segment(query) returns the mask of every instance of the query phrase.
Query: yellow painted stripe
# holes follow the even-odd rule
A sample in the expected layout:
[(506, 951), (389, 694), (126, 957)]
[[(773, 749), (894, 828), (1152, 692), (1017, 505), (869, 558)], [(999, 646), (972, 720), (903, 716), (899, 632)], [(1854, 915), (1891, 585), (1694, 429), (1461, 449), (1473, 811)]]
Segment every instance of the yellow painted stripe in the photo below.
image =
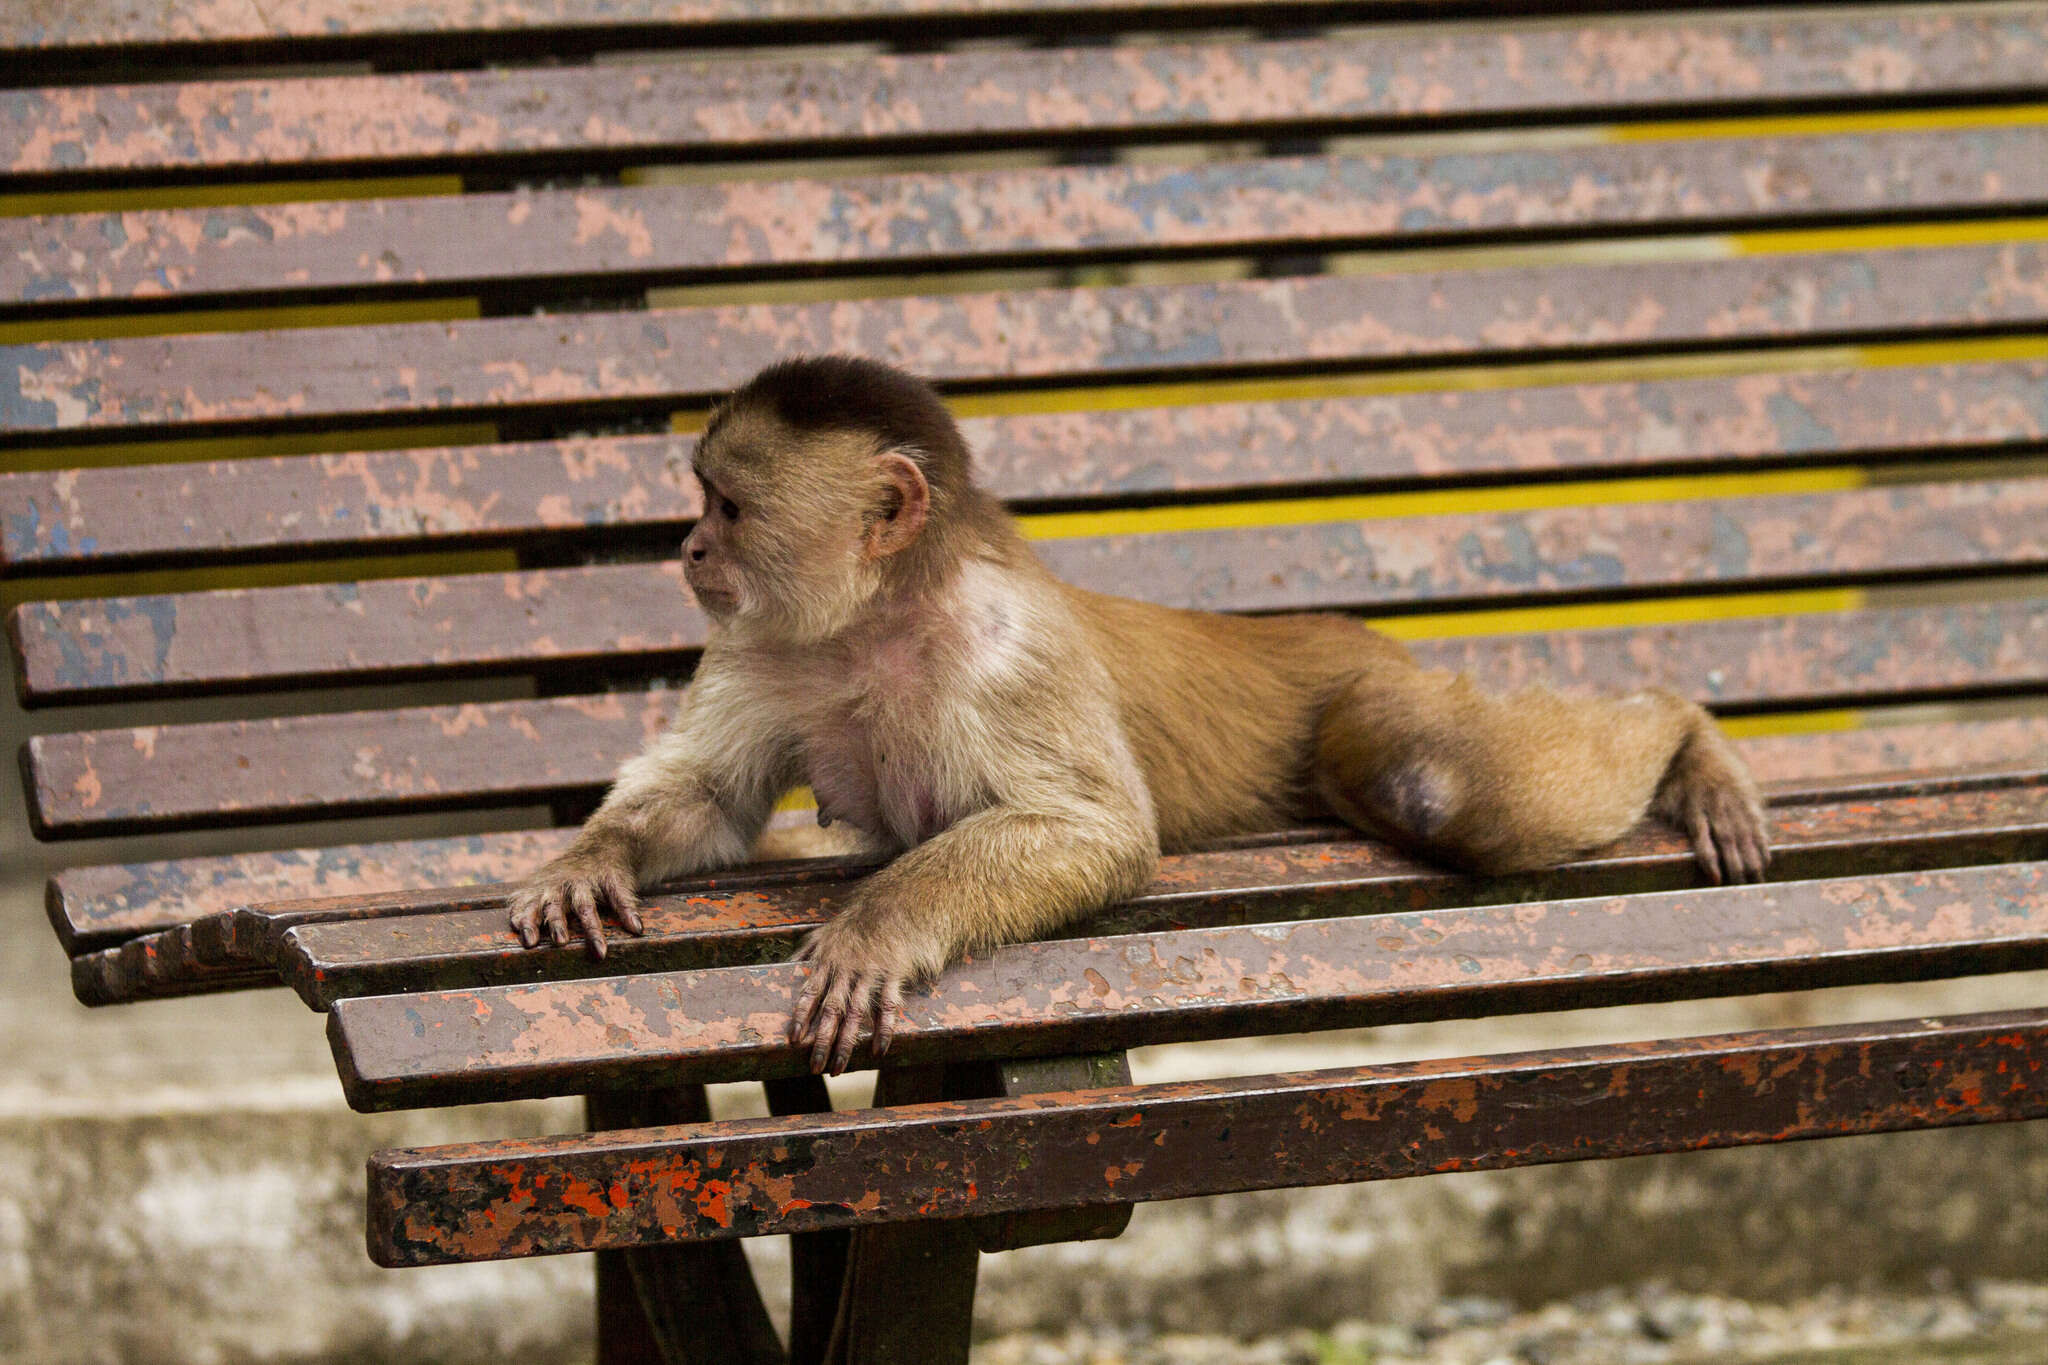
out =
[(475, 298), (431, 298), (363, 303), (339, 303), (31, 320), (0, 323), (0, 344), (29, 344), (177, 334), (330, 327), (479, 318), (480, 306)]
[(1727, 732), (1737, 738), (1838, 731), (1862, 728), (1865, 723), (1865, 712), (1853, 708), (1807, 711), (1793, 711), (1726, 718), (1721, 723)]
[(1954, 222), (1892, 223), (1809, 229), (1783, 229), (1732, 234), (1728, 239), (1734, 252), (1746, 255), (1960, 246), (2048, 240), (2048, 217)]
[(239, 565), (11, 580), (0, 580), (0, 609), (9, 609), (24, 601), (86, 599), (121, 595), (187, 592), (473, 573), (508, 573), (519, 569), (517, 554), (509, 548), (331, 559), (307, 558)]
[(362, 451), (486, 443), (496, 439), (497, 430), (494, 424), (471, 423), (430, 426), (306, 431), (263, 435), (184, 438), (155, 442), (124, 442), (7, 453), (5, 467), (8, 471), (45, 470), (267, 457), (346, 451)]
[(289, 202), (460, 194), (464, 188), (458, 175), (311, 180), (230, 184), (203, 184), (125, 189), (101, 189), (0, 195), (0, 217), (81, 213), (96, 213)]
[(1527, 606), (1368, 619), (1368, 623), (1396, 639), (1411, 640), (1639, 626), (1855, 610), (1867, 605), (1868, 593), (1858, 588), (1820, 588), (1718, 595), (1644, 599), (1586, 604)]
[(1035, 540), (1282, 525), (1452, 513), (1519, 510), (1568, 505), (1637, 503), (1770, 493), (1829, 492), (1861, 487), (1867, 478), (1858, 468), (1821, 468), (1492, 487), (1410, 491), (1390, 493), (1029, 515), (1017, 518), (1027, 538)]
[(1605, 139), (1617, 142), (1665, 141), (1698, 138), (1740, 138), (1898, 131), (1932, 131), (1992, 127), (2031, 126), (2048, 122), (2048, 104), (2034, 103), (1999, 106), (1922, 109), (1903, 109), (1645, 122), (1603, 126)]

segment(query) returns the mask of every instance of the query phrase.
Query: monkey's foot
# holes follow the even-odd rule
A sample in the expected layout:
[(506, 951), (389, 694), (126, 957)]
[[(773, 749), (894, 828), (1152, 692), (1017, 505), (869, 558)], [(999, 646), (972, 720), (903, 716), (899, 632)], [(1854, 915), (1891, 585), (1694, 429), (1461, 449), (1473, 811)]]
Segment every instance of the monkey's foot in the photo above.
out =
[(551, 943), (560, 946), (571, 942), (571, 915), (594, 958), (604, 958), (607, 949), (600, 907), (608, 905), (621, 926), (634, 936), (645, 931), (637, 910), (637, 892), (633, 876), (621, 867), (559, 860), (537, 873), (511, 896), (509, 924), (527, 949), (539, 945), (543, 926)]
[(1708, 786), (1693, 785), (1678, 801), (1675, 816), (1687, 834), (1699, 864), (1716, 883), (1762, 882), (1770, 857), (1762, 808), (1749, 794), (1732, 784)]
[(811, 968), (796, 998), (789, 1025), (790, 1041), (811, 1046), (810, 1066), (813, 1072), (839, 1075), (847, 1069), (865, 1024), (869, 1029), (872, 1055), (877, 1061), (887, 1052), (901, 1012), (903, 990), (912, 972), (889, 963), (886, 956), (860, 937), (848, 911), (814, 931), (791, 959)]

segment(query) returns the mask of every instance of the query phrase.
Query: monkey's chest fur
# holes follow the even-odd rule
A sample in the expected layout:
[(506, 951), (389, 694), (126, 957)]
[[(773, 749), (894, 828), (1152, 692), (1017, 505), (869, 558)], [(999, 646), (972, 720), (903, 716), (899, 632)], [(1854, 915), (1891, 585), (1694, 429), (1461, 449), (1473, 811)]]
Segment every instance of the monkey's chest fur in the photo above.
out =
[(890, 846), (907, 849), (933, 837), (986, 802), (986, 784), (976, 780), (972, 759), (981, 749), (958, 737), (961, 707), (930, 695), (922, 649), (883, 647), (813, 675), (810, 705), (798, 727), (804, 771), (818, 803), (822, 823), (845, 823)]

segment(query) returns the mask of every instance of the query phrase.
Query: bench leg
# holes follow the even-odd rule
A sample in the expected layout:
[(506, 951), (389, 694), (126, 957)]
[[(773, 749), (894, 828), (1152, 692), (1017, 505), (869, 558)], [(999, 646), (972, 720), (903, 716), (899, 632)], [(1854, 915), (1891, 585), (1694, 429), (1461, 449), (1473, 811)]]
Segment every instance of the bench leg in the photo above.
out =
[(899, 1224), (855, 1231), (827, 1360), (833, 1365), (885, 1365), (889, 1362), (918, 1362), (922, 1365), (967, 1365), (979, 1254), (979, 1232), (972, 1220), (953, 1219)]
[[(985, 1218), (934, 1220), (855, 1230), (844, 1253), (845, 1269), (824, 1361), (831, 1365), (874, 1365), (895, 1360), (964, 1365), (968, 1360), (979, 1253), (1059, 1241), (1100, 1239), (1118, 1236), (1131, 1218), (1130, 1205), (1111, 1205)], [(1122, 1052), (963, 1065), (885, 1068), (877, 1081), (876, 1106), (906, 1105), (940, 1100), (1086, 1089), (1130, 1083), (1130, 1071)], [(793, 1353), (792, 1365), (808, 1365), (809, 1358)]]
[[(845, 1228), (790, 1236), (791, 1300), (788, 1336), (789, 1365), (824, 1365), (847, 1268), (851, 1232)], [(770, 1112), (777, 1115), (831, 1112), (832, 1104), (823, 1078), (812, 1074), (764, 1082)]]
[[(598, 1252), (597, 1365), (780, 1365), (785, 1357), (738, 1240)], [(586, 1096), (587, 1125), (594, 1130), (702, 1122), (709, 1118), (706, 1094), (701, 1084), (656, 1091)]]
[[(873, 1365), (914, 1361), (924, 1365), (965, 1365), (968, 1359), (974, 1291), (978, 1269), (980, 1228), (977, 1220), (933, 1220), (853, 1230), (826, 1359), (829, 1365)], [(886, 1067), (880, 1072), (874, 1102), (878, 1107), (923, 1103), (952, 1097), (948, 1067)]]

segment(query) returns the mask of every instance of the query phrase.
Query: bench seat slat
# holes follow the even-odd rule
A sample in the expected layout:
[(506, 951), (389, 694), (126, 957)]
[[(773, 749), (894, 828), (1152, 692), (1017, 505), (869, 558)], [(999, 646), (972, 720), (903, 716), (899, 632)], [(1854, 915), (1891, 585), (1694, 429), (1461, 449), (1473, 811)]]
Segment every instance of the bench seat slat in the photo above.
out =
[(475, 161), (540, 154), (627, 157), (657, 153), (925, 145), (1258, 129), (1302, 123), (1384, 126), (1468, 119), (1666, 114), (1679, 110), (2032, 93), (2048, 67), (2048, 7), (2027, 4), (1930, 12), (1908, 8), (1683, 14), (1577, 24), (1522, 20), (1483, 26), (1407, 26), (1281, 41), (1186, 42), (1060, 49), (975, 49), (936, 54), (661, 62), (387, 75), (294, 77), (11, 91), (0, 126), (0, 173), (28, 176)]
[(780, 1233), (1090, 1203), (1162, 1199), (2048, 1116), (2048, 1011), (2030, 1011), (1714, 1036), (1215, 1081), (1181, 1082), (1053, 1094), (376, 1152), (369, 1166), (369, 1241), (379, 1265), (408, 1266)]
[(665, 406), (726, 392), (772, 361), (801, 353), (855, 351), (945, 382), (1076, 380), (1259, 371), (1269, 368), (1769, 342), (2040, 325), (2048, 321), (2048, 243), (2017, 242), (1684, 260), (1536, 266), (751, 305), (43, 343), (0, 348), (0, 442), (190, 428), (218, 429), (600, 405), (609, 408)]
[[(2004, 362), (1283, 401), (967, 419), (963, 424), (982, 484), (1006, 500), (1037, 505), (1202, 494), (1297, 491), (1498, 476), (1563, 475), (1773, 461), (1986, 452), (2048, 441), (2048, 362)], [(694, 437), (639, 436), (0, 474), (0, 574), (191, 562), (299, 551), (383, 550), (416, 544), (440, 547), (611, 527), (682, 529), (699, 512), (698, 491), (687, 473)]]
[[(1173, 606), (1222, 611), (1369, 609), (1402, 611), (1485, 602), (1607, 596), (1640, 591), (1712, 590), (1993, 568), (2016, 572), (2048, 562), (2048, 477), (1662, 503), (1625, 503), (1199, 531), (1121, 534), (1040, 542), (1037, 552), (1056, 575), (1079, 586)], [(46, 705), (170, 691), (360, 680), (436, 672), (506, 671), (630, 660), (647, 669), (666, 667), (706, 643), (709, 628), (672, 562), (22, 604), (8, 619), (21, 663), (17, 683), (26, 704)]]
[[(302, 924), (283, 933), (277, 965), (285, 980), (316, 1010), (349, 996), (431, 991), (628, 972), (683, 970), (779, 961), (843, 903), (844, 884), (660, 896), (643, 906), (646, 937), (613, 934), (605, 962), (593, 963), (581, 945), (526, 950), (511, 936), (502, 906), (449, 913)], [(1650, 891), (1692, 884), (1698, 873), (1687, 841), (1673, 830), (1645, 826), (1614, 847), (1552, 874), (1477, 881), (1416, 862), (1378, 844), (1352, 840), (1269, 849), (1190, 854), (1163, 860), (1151, 888), (1129, 902), (1059, 933), (1063, 938), (1374, 913), (1396, 904), (1409, 910), (1461, 904)], [(1790, 878), (1874, 872), (1932, 861), (1998, 861), (2048, 855), (2048, 785), (2038, 784), (1873, 801), (1773, 807), (1768, 817), (1775, 876)]]
[(189, 303), (213, 297), (492, 286), (581, 278), (659, 280), (830, 266), (905, 269), (1019, 259), (1036, 265), (1108, 255), (1369, 245), (1467, 234), (1712, 225), (1753, 227), (1818, 218), (1968, 210), (2021, 212), (2048, 202), (2048, 128), (2010, 127), (1783, 138), (1719, 139), (1469, 153), (1284, 158), (1174, 166), (1093, 166), (502, 194), (94, 213), (0, 220), (0, 304), (33, 311), (91, 302)]
[[(392, 914), (436, 911), (476, 893), (421, 892), (417, 888), (466, 887), (517, 880), (564, 848), (574, 831), (545, 829), (489, 834), (75, 867), (59, 872), (48, 884), (48, 913), (62, 945), (71, 954), (99, 950), (134, 936), (167, 930), (207, 917), (233, 917), (241, 905), (286, 924), (380, 912), (388, 898)], [(1743, 739), (1739, 747), (1764, 781), (1808, 781), (1839, 792), (1858, 775), (1925, 770), (1945, 762), (1970, 767), (2006, 764), (2019, 775), (2048, 760), (2048, 717), (1914, 723), (1854, 730)]]
[[(675, 695), (660, 690), (34, 736), (25, 750), (33, 782), (32, 821), (44, 837), (86, 837), (124, 829), (311, 818), (341, 813), (516, 804), (594, 790), (667, 724)], [(2048, 600), (2025, 600), (1457, 640), (1419, 642), (1421, 660), (1472, 671), (1487, 685), (1553, 684), (1627, 688), (1658, 683), (1722, 707), (1886, 699), (2017, 688), (2048, 679)]]
[[(593, 964), (582, 947), (520, 949), (506, 929), (502, 886), (419, 893), (347, 903), (313, 902), (211, 916), (74, 959), (74, 993), (87, 1005), (278, 983), (279, 976), (317, 1010), (349, 996), (563, 979), (624, 971), (677, 970), (781, 960), (804, 933), (830, 915), (849, 879), (867, 869), (851, 860), (817, 860), (777, 867), (736, 869), (645, 901), (646, 937), (614, 936), (605, 963)], [(1146, 894), (1054, 938), (1372, 912), (1395, 902), (1404, 908), (1658, 890), (1694, 884), (1698, 874), (1688, 843), (1662, 826), (1648, 825), (1614, 847), (1553, 874), (1476, 881), (1423, 865), (1347, 833), (1290, 839), (1164, 858)], [(1769, 818), (1776, 876), (1788, 878), (1875, 872), (1946, 863), (1999, 861), (2048, 855), (2048, 753), (2026, 770), (1873, 775), (1878, 787), (1843, 800), (1777, 783)], [(1826, 785), (1854, 794), (1855, 776)]]
[[(2037, 862), (1829, 879), (1009, 945), (951, 968), (929, 990), (907, 999), (891, 1049), (891, 1064), (1052, 1055), (1176, 1042), (1762, 991), (1940, 977), (2048, 966), (2048, 865)], [(723, 1081), (804, 1073), (809, 1056), (786, 1040), (785, 1026), (805, 969), (783, 964), (348, 998), (333, 1003), (328, 1032), (351, 1106), (377, 1110), (623, 1088), (649, 1081)]]
[[(344, 996), (568, 978), (621, 971), (672, 970), (779, 960), (799, 936), (831, 914), (848, 883), (873, 865), (851, 858), (741, 867), (668, 888), (644, 901), (645, 937), (614, 936), (604, 964), (592, 964), (581, 947), (515, 947), (504, 922), (504, 887), (487, 886), (240, 909), (137, 938), (74, 960), (74, 992), (87, 1004), (105, 1004), (195, 989), (238, 989), (253, 983), (231, 975), (273, 968), (317, 1010)], [(1697, 875), (1688, 843), (1654, 823), (1560, 874), (1475, 881), (1420, 864), (1338, 828), (1298, 830), (1163, 859), (1146, 894), (1074, 929), (1099, 934), (1323, 916), (1382, 908), (1396, 894), (1404, 908), (1535, 898), (1566, 888), (1576, 895), (1645, 891), (1692, 884)], [(2000, 769), (1847, 776), (1819, 785), (1778, 783), (1767, 787), (1775, 873), (1784, 878), (1889, 870), (1935, 862), (2005, 861), (2048, 853), (2048, 753), (2023, 771), (2017, 762)]]

